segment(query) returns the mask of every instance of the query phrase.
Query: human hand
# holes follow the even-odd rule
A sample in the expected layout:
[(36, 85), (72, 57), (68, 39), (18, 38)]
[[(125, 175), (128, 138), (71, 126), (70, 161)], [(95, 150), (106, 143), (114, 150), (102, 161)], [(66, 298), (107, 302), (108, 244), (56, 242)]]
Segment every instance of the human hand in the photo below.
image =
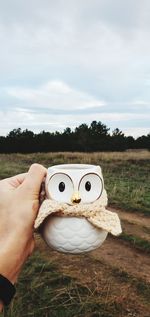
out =
[(34, 243), (33, 230), (34, 222), (38, 212), (39, 206), (39, 195), (41, 186), (43, 179), (46, 174), (46, 169), (42, 165), (36, 164), (32, 164), (28, 172), (29, 173), (20, 174), (0, 181), (0, 250), (0, 274), (4, 275), (8, 279), (14, 284), (17, 280), (20, 271), (24, 263), (28, 257), (32, 252), (34, 248)]

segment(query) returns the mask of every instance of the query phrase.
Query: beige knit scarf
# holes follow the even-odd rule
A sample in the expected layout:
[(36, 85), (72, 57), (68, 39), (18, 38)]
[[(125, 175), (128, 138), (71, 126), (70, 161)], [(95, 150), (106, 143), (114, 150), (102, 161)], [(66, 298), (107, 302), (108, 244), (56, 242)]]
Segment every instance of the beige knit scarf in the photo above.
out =
[(64, 216), (83, 217), (85, 218), (96, 227), (107, 231), (116, 236), (120, 234), (121, 234), (122, 231), (120, 222), (119, 218), (117, 214), (106, 209), (107, 203), (107, 194), (105, 190), (103, 190), (103, 192), (100, 198), (94, 202), (93, 203), (85, 204), (82, 203), (78, 204), (72, 204), (62, 203), (49, 199), (45, 199), (42, 203), (40, 207), (39, 212), (34, 225), (35, 229), (38, 229), (43, 222), (48, 216), (52, 215), (64, 217)]

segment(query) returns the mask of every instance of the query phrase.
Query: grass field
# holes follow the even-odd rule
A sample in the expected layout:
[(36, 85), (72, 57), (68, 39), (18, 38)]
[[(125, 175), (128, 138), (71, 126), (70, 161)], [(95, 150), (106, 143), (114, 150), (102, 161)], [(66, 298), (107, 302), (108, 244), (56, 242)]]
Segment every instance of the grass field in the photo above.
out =
[(47, 248), (45, 244), (38, 235), (36, 238), (36, 251), (26, 264), (19, 280), (17, 287), (17, 294), (10, 308), (2, 314), (7, 317), (39, 316), (46, 317), (76, 317), (80, 316), (93, 317), (127, 317), (131, 316), (136, 317), (150, 317), (150, 275), (149, 271), (150, 259), (149, 255), (150, 249), (150, 152), (144, 150), (143, 152), (109, 153), (41, 153), (22, 155), (23, 154), (0, 155), (0, 179), (19, 173), (27, 171), (28, 167), (34, 162), (41, 163), (47, 167), (55, 164), (68, 163), (81, 163), (96, 164), (101, 166), (109, 199), (109, 208), (116, 209), (122, 221), (123, 233), (120, 237), (114, 239), (110, 235), (101, 248), (84, 255), (77, 256), (60, 254)]
[(139, 211), (149, 215), (150, 211), (150, 194), (149, 196), (150, 188), (150, 152), (146, 151), (141, 152), (126, 152), (94, 153), (90, 154), (82, 153), (40, 153), (24, 155), (20, 154), (0, 155), (0, 177), (3, 178), (22, 172), (27, 171), (28, 167), (34, 162), (38, 162), (45, 165), (47, 167), (55, 164), (72, 163), (79, 163), (96, 164), (101, 166), (104, 175), (105, 185), (109, 195), (109, 204), (112, 206), (122, 207), (127, 210)]

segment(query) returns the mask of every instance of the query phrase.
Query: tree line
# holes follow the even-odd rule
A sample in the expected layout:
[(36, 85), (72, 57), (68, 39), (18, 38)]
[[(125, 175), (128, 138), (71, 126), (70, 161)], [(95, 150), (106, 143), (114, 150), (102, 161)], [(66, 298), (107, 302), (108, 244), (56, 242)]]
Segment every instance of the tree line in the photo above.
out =
[(150, 132), (147, 136), (143, 135), (135, 139), (133, 136), (125, 136), (123, 132), (117, 128), (110, 134), (110, 129), (104, 124), (100, 121), (92, 121), (90, 125), (84, 123), (80, 125), (73, 130), (69, 126), (62, 132), (55, 131), (54, 133), (43, 131), (37, 134), (27, 129), (23, 130), (20, 128), (14, 129), (9, 132), (7, 136), (0, 136), (0, 153), (13, 153), (18, 152), (22, 153), (43, 152), (71, 151), (93, 152), (96, 151), (124, 151), (128, 149), (146, 149), (150, 150)]

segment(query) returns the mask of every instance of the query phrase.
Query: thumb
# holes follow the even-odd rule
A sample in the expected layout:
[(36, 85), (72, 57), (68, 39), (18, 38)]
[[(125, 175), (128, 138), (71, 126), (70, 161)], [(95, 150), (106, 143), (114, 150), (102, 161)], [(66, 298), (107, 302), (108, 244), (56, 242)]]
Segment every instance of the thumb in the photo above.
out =
[(23, 183), (20, 185), (24, 191), (30, 193), (31, 196), (33, 196), (33, 199), (37, 199), (40, 191), (41, 185), (43, 180), (46, 175), (47, 171), (46, 168), (39, 164), (35, 163), (31, 165)]

